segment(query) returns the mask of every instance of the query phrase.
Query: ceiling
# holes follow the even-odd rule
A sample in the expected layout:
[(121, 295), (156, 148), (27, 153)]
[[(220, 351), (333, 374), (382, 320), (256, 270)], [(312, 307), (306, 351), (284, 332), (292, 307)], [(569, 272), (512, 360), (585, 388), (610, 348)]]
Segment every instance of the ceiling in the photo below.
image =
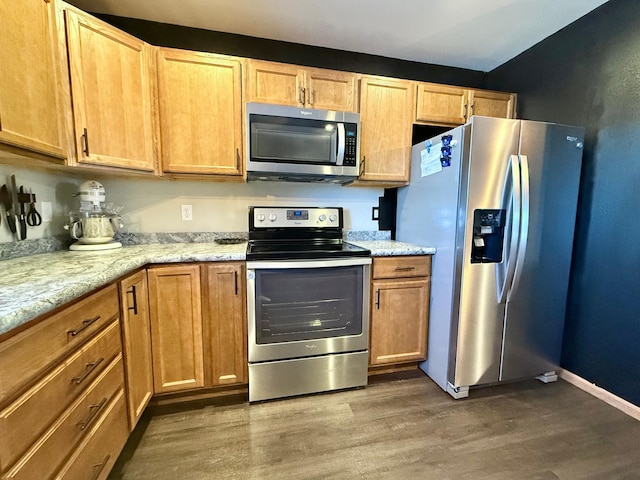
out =
[(90, 0), (69, 0), (86, 11), (134, 18), (330, 48), (421, 62), (486, 71), (490, 71), (604, 3), (608, 0), (404, 0), (398, 1), (382, 0)]

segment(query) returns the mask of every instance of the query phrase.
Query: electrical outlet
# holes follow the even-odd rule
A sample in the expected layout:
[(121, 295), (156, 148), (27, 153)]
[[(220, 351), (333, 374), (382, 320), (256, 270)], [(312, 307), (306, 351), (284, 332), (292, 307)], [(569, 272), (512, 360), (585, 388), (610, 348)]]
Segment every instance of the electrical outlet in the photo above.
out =
[(43, 201), (41, 203), (42, 221), (45, 222), (51, 222), (52, 220), (52, 203)]
[(193, 220), (193, 216), (192, 205), (181, 205), (181, 215), (182, 221), (191, 221)]

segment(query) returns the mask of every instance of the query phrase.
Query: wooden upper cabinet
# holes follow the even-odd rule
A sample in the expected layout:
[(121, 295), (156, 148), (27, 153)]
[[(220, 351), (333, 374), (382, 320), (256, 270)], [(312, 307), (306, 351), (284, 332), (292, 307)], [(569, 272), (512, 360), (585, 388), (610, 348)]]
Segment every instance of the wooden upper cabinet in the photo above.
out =
[(469, 115), (474, 115), (507, 118), (515, 118), (516, 98), (516, 94), (482, 90), (470, 90), (469, 97), (470, 112)]
[(356, 111), (356, 76), (352, 73), (255, 60), (249, 60), (246, 79), (246, 93), (247, 101), (321, 109), (343, 111)]
[(437, 125), (452, 126), (464, 124), (474, 115), (508, 118), (515, 118), (515, 111), (516, 95), (511, 93), (482, 90), (428, 83), (418, 83), (417, 88), (416, 122)]
[(65, 12), (68, 44), (72, 98), (78, 159), (80, 163), (124, 168), (151, 172), (155, 171), (151, 75), (153, 58), (151, 46), (91, 16), (69, 7)]
[(306, 106), (317, 109), (355, 112), (357, 110), (356, 99), (356, 77), (354, 73), (344, 72), (323, 69), (309, 68), (305, 68), (305, 96)]
[(203, 387), (204, 383), (203, 348), (200, 279), (200, 269), (198, 265), (178, 265), (148, 268), (149, 304), (150, 309), (154, 387), (155, 393), (164, 393)]
[(56, 13), (55, 0), (23, 0), (16, 2), (2, 0), (0, 4), (0, 87), (0, 142), (12, 146), (61, 159), (66, 158), (66, 147), (60, 85), (62, 81), (60, 57), (56, 33)]
[(360, 180), (404, 184), (409, 182), (412, 139), (412, 126), (415, 116), (415, 82), (388, 78), (363, 76), (360, 83), (361, 139), (361, 167)]
[(232, 175), (242, 175), (242, 116), (241, 61), (236, 58), (204, 53), (162, 48), (158, 50), (158, 86), (162, 166), (163, 172)]
[(303, 106), (303, 96), (304, 72), (301, 67), (293, 65), (253, 60), (249, 60), (248, 64), (246, 80), (246, 96), (248, 102), (270, 103), (284, 105), (299, 106)]
[(121, 321), (123, 350), (125, 363), (127, 399), (129, 418), (129, 427), (132, 432), (153, 394), (153, 375), (151, 353), (151, 334), (149, 312), (147, 276), (146, 270), (142, 270), (121, 281), (119, 285), (120, 291)]
[(206, 371), (210, 378), (206, 381), (209, 386), (232, 384), (247, 383), (247, 331), (245, 310), (246, 300), (244, 285), (244, 265), (240, 263), (214, 263), (203, 266), (203, 314), (205, 338), (205, 359)]
[(469, 92), (467, 89), (443, 85), (427, 83), (419, 83), (417, 86), (417, 96), (416, 121), (434, 124), (449, 125), (456, 125), (465, 123), (468, 108)]

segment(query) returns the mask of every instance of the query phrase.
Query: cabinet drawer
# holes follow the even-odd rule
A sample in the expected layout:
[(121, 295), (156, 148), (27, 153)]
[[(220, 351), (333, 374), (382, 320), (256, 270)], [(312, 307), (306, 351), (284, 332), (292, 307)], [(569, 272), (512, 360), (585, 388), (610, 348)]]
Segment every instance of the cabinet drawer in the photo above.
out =
[(373, 259), (373, 268), (372, 279), (394, 278), (413, 277), (426, 277), (430, 276), (431, 266), (431, 256), (396, 256), (392, 257), (377, 257)]
[(110, 363), (121, 351), (120, 329), (119, 322), (115, 321), (77, 352), (0, 413), (0, 455), (3, 465), (13, 464), (55, 420)]
[(116, 285), (111, 285), (84, 299), (79, 301), (60, 312), (0, 344), (0, 404), (29, 384), (45, 369), (52, 365), (64, 355), (78, 347), (100, 329), (118, 316), (119, 306)]
[(122, 390), (107, 408), (103, 417), (97, 421), (89, 434), (56, 477), (56, 480), (75, 480), (82, 479), (101, 480), (107, 477), (128, 437), (128, 427), (124, 394)]
[(110, 401), (118, 392), (123, 390), (124, 376), (122, 356), (118, 356), (75, 403), (67, 409), (54, 425), (49, 429), (3, 478), (31, 480), (38, 478), (49, 478), (58, 471), (71, 450), (78, 444), (104, 412)]

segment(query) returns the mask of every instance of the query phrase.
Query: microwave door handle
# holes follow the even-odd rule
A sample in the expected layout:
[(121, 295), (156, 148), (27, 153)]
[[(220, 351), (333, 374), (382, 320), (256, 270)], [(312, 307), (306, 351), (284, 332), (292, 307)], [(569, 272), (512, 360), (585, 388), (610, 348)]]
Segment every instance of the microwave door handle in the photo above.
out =
[(338, 138), (337, 149), (336, 166), (342, 166), (344, 161), (345, 145), (346, 140), (344, 123), (338, 123), (337, 128)]

